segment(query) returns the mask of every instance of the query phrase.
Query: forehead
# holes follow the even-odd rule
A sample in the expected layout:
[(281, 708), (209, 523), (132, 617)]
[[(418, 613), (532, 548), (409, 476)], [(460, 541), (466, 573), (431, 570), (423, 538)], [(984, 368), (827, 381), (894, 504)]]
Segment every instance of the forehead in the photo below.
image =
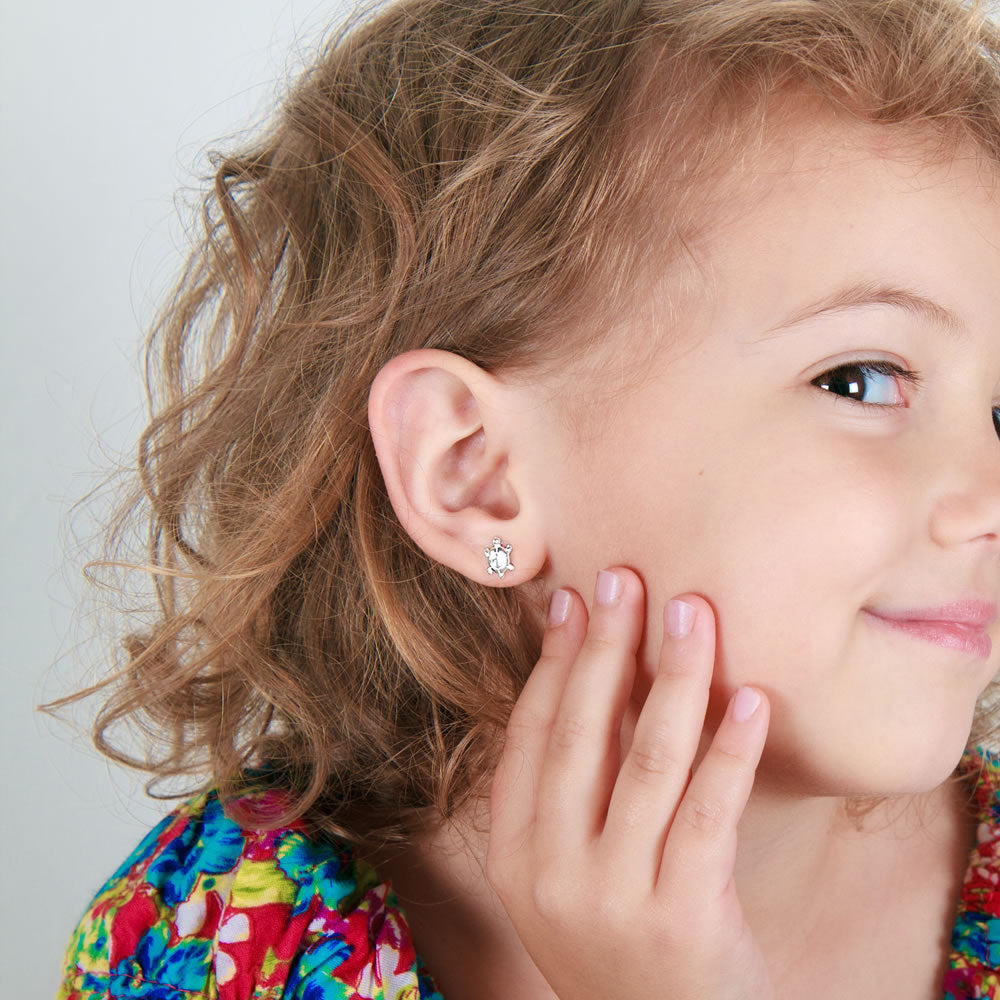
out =
[(970, 203), (991, 201), (997, 188), (998, 165), (968, 138), (921, 123), (888, 125), (856, 120), (809, 99), (802, 99), (762, 120), (759, 130), (705, 192), (705, 226), (697, 243), (703, 250), (755, 227), (762, 238), (787, 222), (808, 239), (804, 220), (818, 225), (828, 219), (858, 229), (875, 209), (889, 196), (901, 202), (894, 207), (920, 209), (920, 193), (937, 187)]
[(819, 297), (851, 279), (862, 282), (928, 278), (954, 269), (965, 244), (970, 238), (995, 249), (1000, 225), (997, 166), (970, 141), (956, 142), (925, 126), (887, 126), (844, 120), (828, 113), (808, 119), (785, 120), (765, 131), (720, 178), (706, 199), (704, 223), (674, 281), (665, 275), (661, 289), (683, 310), (741, 296), (758, 304), (769, 296), (786, 307), (790, 298)]
[(606, 338), (573, 367), (572, 382), (577, 400), (608, 399), (641, 385), (675, 355), (697, 344), (707, 332), (724, 328), (734, 338), (748, 343), (766, 336), (769, 329), (826, 299), (860, 294), (858, 289), (917, 288), (936, 301), (960, 302), (966, 314), (976, 300), (987, 309), (983, 291), (1000, 283), (998, 168), (972, 141), (958, 142), (927, 126), (894, 126), (865, 123), (802, 104), (772, 116), (726, 169), (709, 180), (695, 200), (701, 204), (697, 226), (686, 233), (682, 255), (651, 247), (650, 285), (636, 291), (633, 308), (615, 319)]

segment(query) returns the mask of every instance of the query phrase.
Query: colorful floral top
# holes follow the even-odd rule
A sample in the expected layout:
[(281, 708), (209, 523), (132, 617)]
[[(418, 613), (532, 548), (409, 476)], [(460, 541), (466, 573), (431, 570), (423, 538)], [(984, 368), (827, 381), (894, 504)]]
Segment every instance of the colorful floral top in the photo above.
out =
[(310, 840), (301, 824), (265, 832), (244, 830), (226, 816), (217, 796), (212, 793), (193, 799), (153, 829), (98, 893), (71, 938), (59, 1000), (193, 1000), (443, 1000), (414, 950), (412, 939), (393, 892), (346, 844)]
[[(194, 799), (159, 823), (103, 887), (80, 922), (70, 943), (60, 1000), (192, 1000), (443, 1000), (416, 953), (405, 919), (390, 887), (346, 844), (311, 841), (301, 823), (270, 832), (245, 831), (224, 814), (217, 796), (210, 794)], [(979, 750), (965, 754), (959, 768), (973, 786), (980, 827), (960, 897), (943, 1000), (1000, 1000), (1000, 754)]]
[(965, 877), (952, 937), (949, 967), (944, 984), (945, 1000), (966, 1000), (970, 998), (1000, 999), (1000, 754), (980, 749), (963, 756), (959, 771), (969, 780), (974, 792), (974, 804), (978, 820), (977, 843), (971, 854)]

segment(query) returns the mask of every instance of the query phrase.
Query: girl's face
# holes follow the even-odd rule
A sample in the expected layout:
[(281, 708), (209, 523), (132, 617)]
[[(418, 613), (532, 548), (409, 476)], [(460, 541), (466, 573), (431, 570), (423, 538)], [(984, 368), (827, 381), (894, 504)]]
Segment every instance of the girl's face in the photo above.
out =
[[(993, 410), (1000, 406), (1000, 203), (990, 189), (996, 174), (972, 154), (937, 165), (880, 129), (830, 123), (820, 136), (774, 142), (737, 174), (721, 209), (726, 217), (690, 262), (690, 292), (662, 330), (637, 319), (623, 324), (620, 342), (626, 360), (631, 340), (662, 339), (663, 348), (635, 386), (616, 395), (586, 425), (552, 429), (535, 472), (550, 494), (551, 584), (572, 584), (589, 600), (593, 574), (604, 565), (631, 564), (647, 582), (648, 630), (640, 655), (646, 672), (654, 670), (662, 634), (660, 610), (669, 597), (687, 591), (702, 594), (716, 609), (718, 641), (713, 705), (717, 708), (742, 681), (761, 686), (772, 700), (772, 722), (762, 772), (813, 792), (860, 795), (924, 790), (946, 778), (967, 740), (975, 703), (1000, 663), (1000, 631), (986, 608), (992, 652), (955, 650), (886, 626), (876, 616), (1000, 598), (1000, 448)], [(669, 315), (654, 299), (648, 315)]]

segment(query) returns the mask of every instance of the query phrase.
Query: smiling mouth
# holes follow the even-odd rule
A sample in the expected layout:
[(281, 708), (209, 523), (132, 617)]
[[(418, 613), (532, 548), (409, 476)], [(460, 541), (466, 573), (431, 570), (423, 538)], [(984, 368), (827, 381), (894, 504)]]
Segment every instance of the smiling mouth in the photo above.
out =
[(896, 619), (884, 618), (873, 612), (866, 610), (866, 614), (884, 627), (907, 634), (915, 638), (982, 659), (988, 658), (992, 651), (992, 640), (983, 628), (958, 622), (922, 619)]

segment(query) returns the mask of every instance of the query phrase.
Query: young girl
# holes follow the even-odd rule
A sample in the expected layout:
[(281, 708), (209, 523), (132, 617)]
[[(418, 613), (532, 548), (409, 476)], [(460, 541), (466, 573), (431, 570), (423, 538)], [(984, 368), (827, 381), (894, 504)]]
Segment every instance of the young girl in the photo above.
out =
[(407, 0), (362, 17), (330, 43), (254, 146), (219, 160), (199, 246), (149, 338), (152, 421), (139, 446), (140, 516), (147, 519), (159, 608), (149, 627), (134, 630), (97, 726), (99, 744), (113, 754), (112, 728), (128, 721), (152, 734), (145, 766), (157, 779), (193, 774), (202, 791), (162, 822), (100, 890), (70, 943), (62, 997), (624, 999), (1000, 997), (1000, 760), (987, 751), (1000, 573), (1000, 35), (979, 9), (948, 0)]

